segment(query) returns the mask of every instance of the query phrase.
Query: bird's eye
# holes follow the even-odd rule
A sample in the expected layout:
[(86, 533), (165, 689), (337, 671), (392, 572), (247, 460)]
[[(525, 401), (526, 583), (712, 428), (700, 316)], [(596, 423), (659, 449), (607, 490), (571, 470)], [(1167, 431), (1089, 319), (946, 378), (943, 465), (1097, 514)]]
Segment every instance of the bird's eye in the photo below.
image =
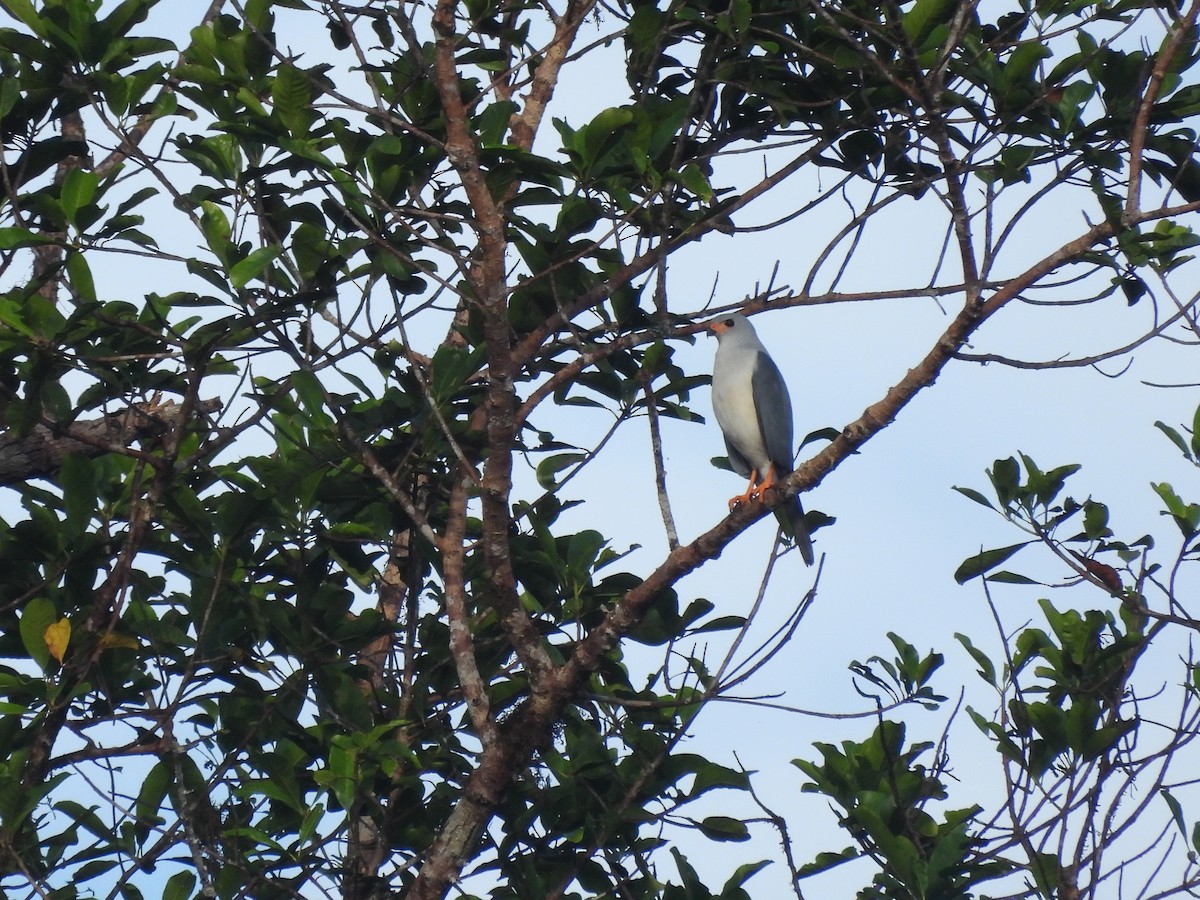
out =
[(723, 324), (728, 328), (734, 327), (735, 323), (734, 319), (730, 318), (730, 319), (725, 320)]

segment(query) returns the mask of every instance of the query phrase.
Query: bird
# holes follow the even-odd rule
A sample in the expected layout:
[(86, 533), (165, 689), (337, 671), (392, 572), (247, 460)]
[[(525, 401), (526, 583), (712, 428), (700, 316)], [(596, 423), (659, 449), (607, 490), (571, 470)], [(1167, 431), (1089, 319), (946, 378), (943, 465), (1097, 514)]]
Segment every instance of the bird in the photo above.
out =
[[(707, 327), (718, 339), (712, 378), (712, 407), (725, 441), (729, 460), (735, 472), (750, 479), (747, 490), (729, 501), (730, 510), (747, 501), (760, 498), (765, 491), (793, 470), (793, 416), (791, 400), (782, 374), (762, 343), (750, 321), (742, 314), (728, 314), (709, 322)], [(800, 500), (796, 498), (778, 506), (776, 513), (785, 532), (794, 542), (806, 564), (811, 566), (814, 561), (813, 549)]]

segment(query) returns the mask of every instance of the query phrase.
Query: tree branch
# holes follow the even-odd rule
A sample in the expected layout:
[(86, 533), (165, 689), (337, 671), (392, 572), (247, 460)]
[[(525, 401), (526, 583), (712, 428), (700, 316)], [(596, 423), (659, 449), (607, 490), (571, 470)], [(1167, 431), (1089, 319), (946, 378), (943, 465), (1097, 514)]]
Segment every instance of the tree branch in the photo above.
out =
[(509, 545), (509, 499), (511, 488), (513, 436), (516, 432), (515, 362), (511, 347), (505, 260), (507, 245), (505, 216), (488, 187), (461, 93), (455, 57), (457, 42), (455, 27), (458, 4), (452, 0), (439, 0), (434, 15), (436, 38), (434, 61), (435, 80), (445, 117), (447, 133), (446, 152), (461, 181), (474, 214), (472, 223), (480, 244), (467, 274), (474, 297), (463, 299), (465, 304), (475, 303), (482, 316), (488, 363), (484, 408), (488, 450), (480, 490), (483, 516), (482, 545), (487, 566), (488, 601), (495, 609), (530, 677), (534, 690), (553, 665), (539, 635), (519, 601)]
[[(44, 424), (36, 426), (26, 435), (0, 434), (0, 485), (10, 485), (49, 475), (59, 470), (66, 457), (71, 454), (94, 458), (110, 452), (142, 458), (143, 454), (131, 448), (134, 441), (161, 435), (185, 422), (182, 408), (173, 401), (136, 404), (122, 412), (67, 425)], [(196, 413), (208, 415), (221, 409), (221, 401), (214, 399), (198, 403)]]
[(1158, 53), (1136, 116), (1130, 137), (1129, 160), (1130, 169), (1125, 211), (1126, 218), (1134, 215), (1140, 210), (1140, 190), (1143, 165), (1143, 153), (1151, 115), (1168, 70), (1185, 43), (1195, 39), (1191, 33), (1200, 14), (1200, 0), (1194, 0), (1185, 16), (1176, 21)]
[(565, 14), (556, 22), (555, 35), (544, 51), (536, 66), (529, 92), (524, 97), (525, 103), (522, 111), (513, 115), (510, 124), (515, 145), (527, 151), (531, 149), (546, 108), (552, 98), (558, 79), (560, 70), (576, 37), (580, 24), (596, 4), (596, 0), (569, 0)]
[(669, 549), (674, 550), (679, 546), (678, 534), (668, 495), (662, 443), (656, 397), (652, 385), (652, 377), (643, 370), (641, 377), (646, 404), (649, 426), (652, 456), (654, 462), (656, 491), (666, 533)]
[(464, 545), (466, 521), (466, 510), (469, 479), (461, 473), (456, 477), (449, 501), (449, 511), (443, 546), (443, 573), (445, 602), (450, 638), (450, 650), (459, 678), (471, 720), (482, 744), (486, 747), (496, 740), (496, 728), (486, 691), (486, 686), (478, 668), (471, 626), (464, 575), (465, 563)]

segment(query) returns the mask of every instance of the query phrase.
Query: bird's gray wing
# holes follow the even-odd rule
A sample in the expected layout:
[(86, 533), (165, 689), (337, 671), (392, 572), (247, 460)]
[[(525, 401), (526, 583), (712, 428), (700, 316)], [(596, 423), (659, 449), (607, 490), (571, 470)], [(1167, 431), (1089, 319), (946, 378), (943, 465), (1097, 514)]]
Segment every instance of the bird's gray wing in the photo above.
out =
[(780, 371), (769, 355), (760, 351), (757, 355), (752, 376), (752, 389), (759, 426), (769, 458), (775, 465), (780, 476), (790, 473), (793, 467), (794, 451), (792, 446), (793, 428), (791, 403), (786, 384)]
[[(759, 426), (769, 458), (776, 468), (778, 477), (784, 477), (792, 471), (794, 460), (792, 442), (793, 433), (792, 408), (786, 384), (776, 364), (766, 353), (759, 351), (752, 376), (752, 390)], [(814, 549), (806, 525), (800, 497), (776, 507), (776, 514), (783, 526), (784, 533), (793, 541), (805, 563), (810, 566), (814, 563)]]
[(738, 474), (744, 477), (749, 477), (751, 473), (751, 466), (745, 458), (734, 446), (731, 442), (728, 437), (725, 437), (725, 443), (727, 450), (727, 455), (730, 463), (734, 471)]

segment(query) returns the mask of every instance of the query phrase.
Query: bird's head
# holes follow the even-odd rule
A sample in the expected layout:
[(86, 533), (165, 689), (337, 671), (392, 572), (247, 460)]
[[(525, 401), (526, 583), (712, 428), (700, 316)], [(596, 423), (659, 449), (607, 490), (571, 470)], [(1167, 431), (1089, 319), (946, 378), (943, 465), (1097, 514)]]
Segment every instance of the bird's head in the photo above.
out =
[(752, 325), (746, 317), (740, 314), (730, 313), (719, 317), (709, 322), (706, 327), (715, 336), (719, 339), (723, 339), (728, 336), (739, 337), (751, 337), (755, 333)]

